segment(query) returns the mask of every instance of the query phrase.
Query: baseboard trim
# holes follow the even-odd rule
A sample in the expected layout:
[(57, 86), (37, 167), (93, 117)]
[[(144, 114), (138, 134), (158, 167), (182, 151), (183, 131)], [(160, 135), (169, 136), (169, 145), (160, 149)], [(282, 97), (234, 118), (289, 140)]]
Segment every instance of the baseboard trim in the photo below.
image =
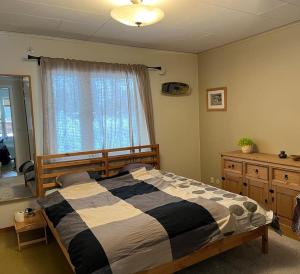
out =
[(0, 234), (1, 232), (5, 232), (9, 231), (14, 230), (14, 226), (9, 226), (11, 227), (0, 228)]

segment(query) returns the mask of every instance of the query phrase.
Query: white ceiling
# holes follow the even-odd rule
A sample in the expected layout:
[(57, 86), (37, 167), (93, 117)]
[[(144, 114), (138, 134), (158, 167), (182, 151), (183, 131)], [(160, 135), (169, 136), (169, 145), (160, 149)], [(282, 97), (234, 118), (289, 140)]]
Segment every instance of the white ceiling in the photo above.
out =
[(199, 52), (216, 47), (260, 33), (300, 20), (300, 0), (144, 0), (144, 2), (161, 8), (165, 13), (165, 18), (160, 22), (154, 25), (141, 28), (125, 26), (113, 20), (110, 16), (111, 9), (119, 5), (130, 3), (130, 0), (0, 0), (0, 30), (79, 39), (142, 47), (189, 52)]

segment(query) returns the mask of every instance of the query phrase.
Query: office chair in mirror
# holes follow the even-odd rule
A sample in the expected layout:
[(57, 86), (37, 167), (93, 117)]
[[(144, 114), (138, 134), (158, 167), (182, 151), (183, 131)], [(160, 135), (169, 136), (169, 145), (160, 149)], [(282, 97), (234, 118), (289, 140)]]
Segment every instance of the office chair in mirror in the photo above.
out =
[(30, 76), (8, 75), (0, 75), (0, 202), (33, 197), (36, 191), (35, 188), (34, 155), (35, 153), (34, 130), (32, 108), (32, 102), (30, 80)]

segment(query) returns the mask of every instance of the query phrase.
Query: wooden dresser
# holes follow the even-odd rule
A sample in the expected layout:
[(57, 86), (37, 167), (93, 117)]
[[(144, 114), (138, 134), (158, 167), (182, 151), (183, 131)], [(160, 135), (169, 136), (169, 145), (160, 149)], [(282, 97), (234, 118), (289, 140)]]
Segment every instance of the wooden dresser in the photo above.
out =
[(294, 208), (296, 201), (295, 197), (300, 193), (300, 163), (288, 158), (286, 159), (280, 159), (277, 155), (260, 153), (245, 154), (239, 151), (222, 153), (222, 186), (225, 190), (247, 196), (257, 201), (260, 205), (266, 209), (271, 209), (278, 217), (284, 234), (293, 238), (300, 239), (291, 229)]

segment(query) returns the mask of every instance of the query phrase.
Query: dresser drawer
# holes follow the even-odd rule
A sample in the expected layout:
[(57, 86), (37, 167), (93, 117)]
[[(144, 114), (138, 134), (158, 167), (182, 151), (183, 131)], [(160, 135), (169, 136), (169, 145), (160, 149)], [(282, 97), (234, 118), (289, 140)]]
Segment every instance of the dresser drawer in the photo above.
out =
[(227, 171), (229, 172), (225, 172), (224, 177), (225, 180), (223, 182), (223, 189), (225, 189), (227, 191), (241, 195), (243, 190), (242, 187), (242, 176), (238, 174), (231, 171)]
[(264, 180), (268, 180), (268, 167), (264, 166), (255, 165), (251, 164), (247, 164), (246, 167), (246, 176), (247, 176)]
[(299, 173), (297, 172), (289, 171), (281, 169), (274, 169), (273, 172), (273, 180), (275, 180), (284, 183), (300, 185), (300, 180)]
[(224, 160), (224, 169), (236, 172), (237, 173), (243, 174), (242, 173), (242, 163), (240, 162), (238, 162), (230, 160)]

